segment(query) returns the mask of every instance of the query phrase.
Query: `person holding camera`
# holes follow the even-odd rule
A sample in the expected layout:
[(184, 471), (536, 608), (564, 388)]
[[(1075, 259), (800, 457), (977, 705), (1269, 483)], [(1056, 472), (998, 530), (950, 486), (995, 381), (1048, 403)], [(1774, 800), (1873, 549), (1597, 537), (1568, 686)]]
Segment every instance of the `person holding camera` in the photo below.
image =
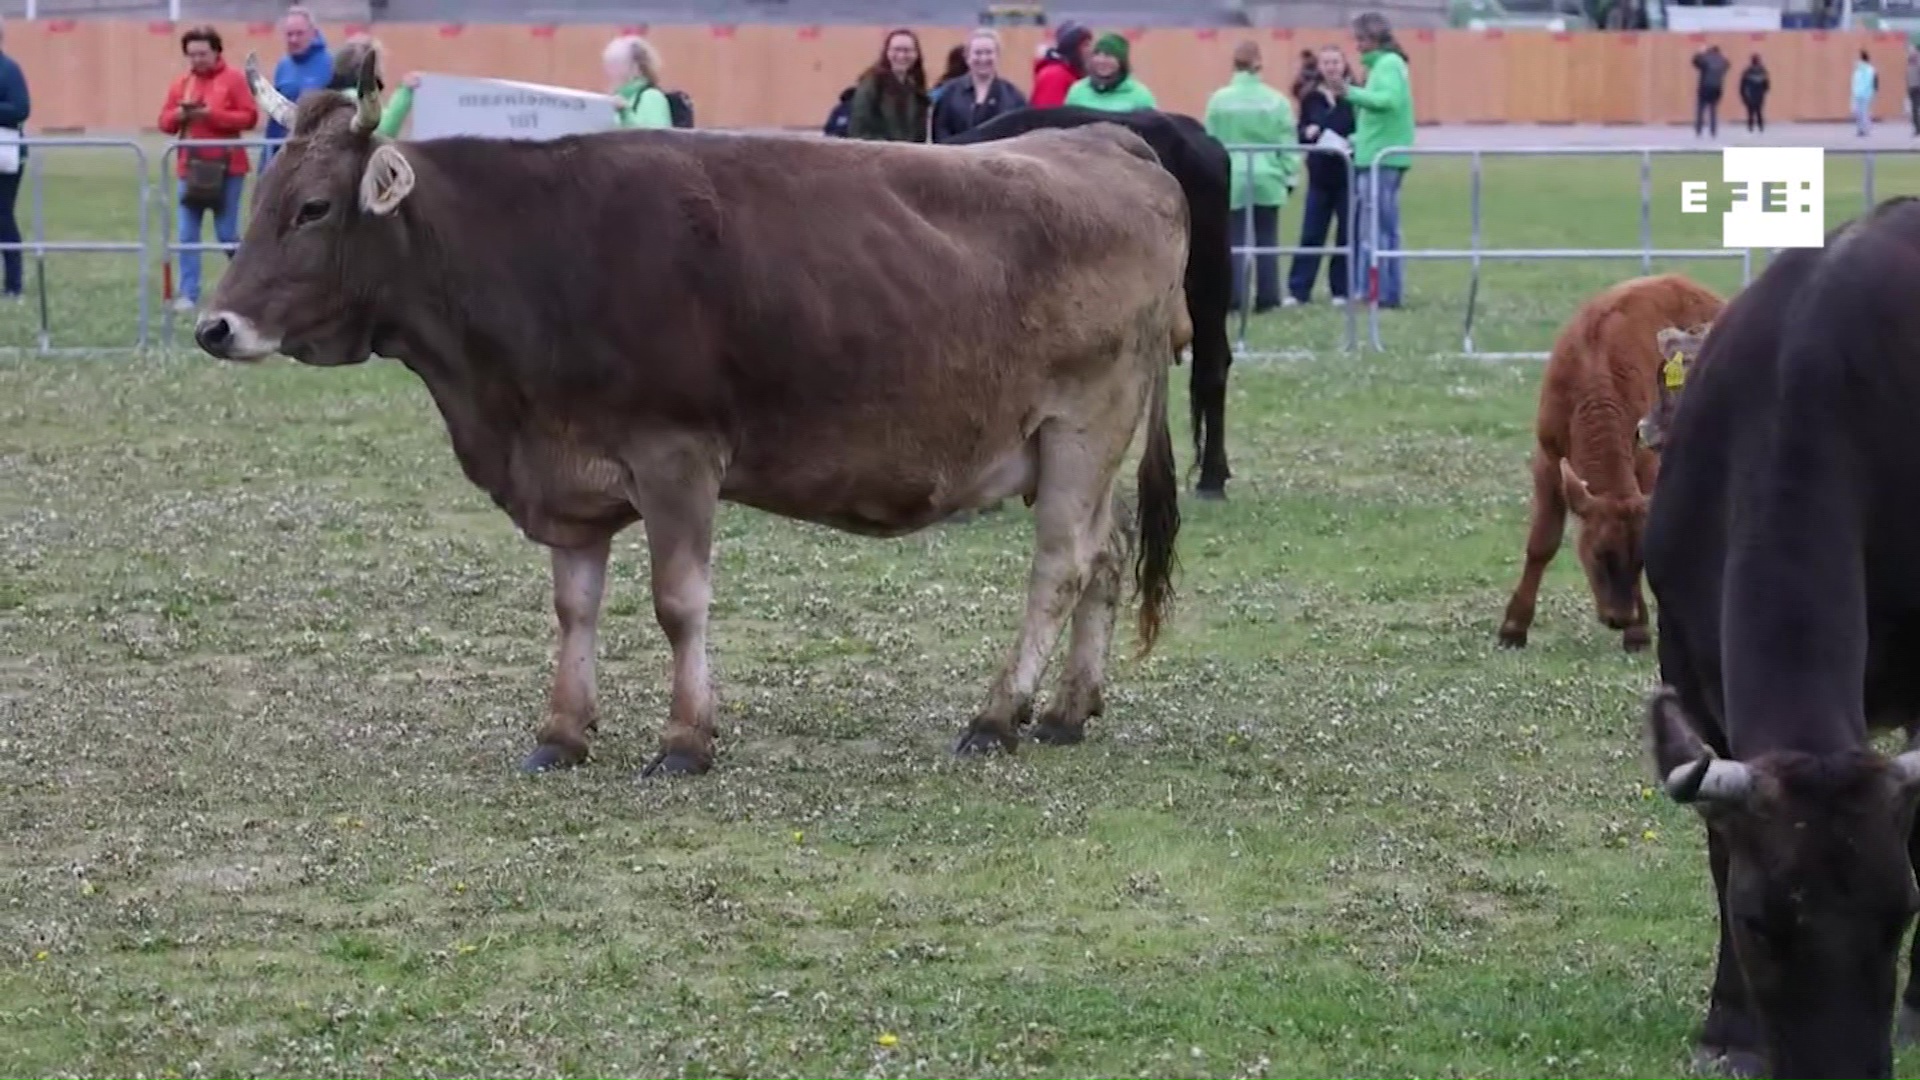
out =
[[(170, 86), (157, 123), (162, 132), (188, 140), (237, 140), (259, 123), (259, 110), (242, 73), (224, 62), (222, 38), (212, 26), (196, 26), (183, 33), (180, 44), (190, 70)], [(211, 210), (218, 241), (226, 247), (229, 258), (239, 242), (239, 210), (249, 157), (244, 147), (182, 147), (176, 151), (179, 215), (178, 242), (185, 244), (199, 244), (203, 216)], [(174, 303), (177, 310), (191, 311), (199, 301), (201, 254), (197, 249), (179, 252), (180, 290)]]

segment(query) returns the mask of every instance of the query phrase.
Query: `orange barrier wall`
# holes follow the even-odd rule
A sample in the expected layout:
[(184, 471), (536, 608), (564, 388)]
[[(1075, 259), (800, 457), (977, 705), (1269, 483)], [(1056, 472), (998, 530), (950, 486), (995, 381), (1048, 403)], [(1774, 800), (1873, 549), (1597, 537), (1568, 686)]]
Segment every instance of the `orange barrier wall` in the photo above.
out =
[[(1849, 71), (1860, 49), (1867, 49), (1882, 77), (1874, 109), (1877, 119), (1899, 118), (1904, 105), (1904, 36), (1886, 32), (1640, 33), (1421, 30), (1405, 35), (1420, 123), (1684, 123), (1692, 121), (1692, 52), (1716, 41), (1732, 62), (1721, 122), (1740, 122), (1735, 82), (1750, 53), (1761, 53), (1773, 76), (1767, 118), (1777, 121), (1841, 121), (1848, 117)], [(375, 30), (387, 48), (390, 80), (411, 69), (512, 78), (597, 89), (600, 48), (613, 34), (644, 29), (662, 54), (667, 83), (692, 94), (700, 126), (819, 126), (843, 89), (878, 55), (882, 28), (762, 26), (533, 26), (382, 23)], [(177, 38), (184, 25), (112, 20), (10, 21), (5, 49), (21, 63), (31, 84), (34, 132), (122, 133), (154, 129), (166, 85), (184, 69)], [(1343, 30), (1159, 30), (1130, 32), (1136, 72), (1167, 109), (1199, 114), (1210, 92), (1227, 80), (1234, 44), (1250, 37), (1263, 43), (1271, 81), (1284, 88), (1291, 80), (1299, 50), (1331, 42), (1352, 46)], [(238, 65), (252, 49), (269, 70), (284, 49), (272, 23), (220, 24), (229, 61)], [(1036, 27), (1003, 30), (1006, 73), (1024, 88), (1030, 84), (1031, 59), (1046, 35)], [(947, 49), (963, 40), (965, 27), (918, 27), (931, 72), (941, 69)], [(360, 26), (328, 25), (324, 31), (335, 44)]]

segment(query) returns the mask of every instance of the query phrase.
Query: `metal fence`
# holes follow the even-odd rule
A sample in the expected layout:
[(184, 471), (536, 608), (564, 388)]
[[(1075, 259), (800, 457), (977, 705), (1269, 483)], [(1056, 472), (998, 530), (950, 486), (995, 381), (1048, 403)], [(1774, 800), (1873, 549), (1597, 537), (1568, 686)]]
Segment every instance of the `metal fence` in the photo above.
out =
[[(1482, 358), (1545, 358), (1547, 352), (1479, 352), (1473, 336), (1482, 265), (1487, 261), (1638, 260), (1643, 273), (1651, 271), (1654, 258), (1741, 259), (1744, 281), (1751, 280), (1753, 251), (1739, 249), (1654, 247), (1652, 160), (1657, 156), (1706, 154), (1713, 150), (1690, 147), (1387, 148), (1382, 154), (1469, 158), (1471, 233), (1465, 249), (1379, 247), (1379, 201), (1360, 199), (1359, 181), (1377, 184), (1379, 160), (1362, 172), (1345, 148), (1295, 144), (1228, 146), (1229, 154), (1245, 156), (1280, 153), (1333, 155), (1341, 160), (1347, 179), (1348, 245), (1259, 245), (1252, 204), (1241, 209), (1231, 254), (1245, 287), (1240, 290), (1236, 354), (1252, 357), (1284, 356), (1288, 353), (1249, 350), (1248, 337), (1260, 258), (1270, 256), (1285, 288), (1285, 255), (1348, 256), (1349, 282), (1344, 350), (1360, 349), (1357, 306), (1366, 303), (1370, 345), (1384, 351), (1376, 286), (1383, 261), (1465, 261), (1471, 265), (1462, 334), (1462, 354)], [(159, 255), (165, 297), (172, 298), (170, 269), (183, 253), (231, 252), (233, 246), (219, 239), (184, 242), (176, 238), (178, 153), (191, 149), (242, 148), (255, 160), (280, 140), (251, 139), (172, 142), (159, 156), (159, 183), (150, 169), (151, 155), (134, 139), (44, 137), (20, 140), (27, 157), (22, 166), (31, 191), (29, 227), (20, 243), (0, 243), (0, 251), (17, 251), (33, 261), (32, 298), (37, 301), (38, 331), (33, 345), (0, 346), (0, 351), (51, 353), (145, 351), (156, 343), (152, 320), (154, 254)], [(1636, 157), (1639, 162), (1639, 246), (1620, 248), (1491, 248), (1484, 246), (1484, 164), (1487, 157), (1555, 157)], [(138, 208), (137, 241), (48, 238), (46, 154), (73, 149), (124, 151), (131, 155)], [(62, 344), (55, 339), (46, 262), (48, 254), (136, 255), (135, 333), (132, 345)], [(1862, 196), (1866, 206), (1873, 206), (1876, 188), (1875, 164), (1880, 154), (1912, 155), (1920, 150), (1837, 149), (1829, 154), (1863, 157)], [(175, 311), (166, 306), (158, 342), (167, 348), (176, 344)], [(157, 251), (151, 243), (151, 220), (156, 206), (162, 208), (162, 239)], [(235, 217), (237, 237), (247, 198), (243, 191)], [(1356, 214), (1363, 200), (1369, 212), (1363, 222)]]
[[(1241, 281), (1235, 353), (1243, 356), (1258, 357), (1282, 356), (1286, 353), (1248, 350), (1247, 340), (1248, 329), (1256, 300), (1259, 257), (1272, 258), (1277, 287), (1285, 291), (1289, 269), (1280, 256), (1310, 255), (1331, 261), (1343, 257), (1348, 270), (1345, 311), (1345, 350), (1353, 353), (1358, 347), (1358, 318), (1356, 309), (1361, 298), (1355, 284), (1358, 280), (1355, 248), (1359, 233), (1356, 220), (1357, 176), (1352, 153), (1347, 147), (1300, 144), (1235, 144), (1227, 148), (1231, 157), (1247, 157), (1248, 185), (1258, 156), (1269, 154), (1300, 154), (1302, 169), (1314, 154), (1339, 158), (1345, 173), (1347, 246), (1328, 243), (1316, 246), (1281, 245), (1263, 246), (1256, 241), (1255, 206), (1251, 198), (1240, 212), (1239, 234), (1231, 248), (1237, 280)], [(1337, 220), (1329, 225), (1331, 234), (1337, 238)], [(1329, 281), (1334, 272), (1329, 265)]]
[[(1693, 147), (1607, 147), (1425, 148), (1396, 146), (1383, 149), (1367, 171), (1368, 188), (1377, 191), (1382, 160), (1389, 155), (1466, 156), (1471, 159), (1470, 182), (1471, 241), (1467, 249), (1380, 248), (1379, 199), (1367, 199), (1368, 220), (1359, 226), (1368, 240), (1364, 270), (1368, 288), (1370, 340), (1374, 350), (1383, 350), (1376, 288), (1382, 260), (1471, 261), (1461, 355), (1484, 359), (1545, 359), (1549, 352), (1479, 352), (1473, 345), (1473, 325), (1483, 260), (1576, 260), (1639, 259), (1643, 273), (1651, 273), (1653, 257), (1701, 259), (1741, 259), (1744, 285), (1752, 280), (1753, 249), (1717, 249), (1654, 248), (1651, 219), (1653, 200), (1652, 159), (1657, 156), (1712, 154), (1712, 150)], [(1485, 157), (1616, 157), (1637, 155), (1640, 167), (1640, 246), (1635, 248), (1493, 249), (1482, 247), (1483, 224), (1482, 181)], [(1827, 153), (1847, 156), (1864, 155), (1862, 187), (1866, 207), (1874, 205), (1876, 150), (1839, 149)], [(1908, 154), (1920, 151), (1895, 150), (1878, 152)]]
[[(150, 236), (150, 192), (147, 154), (138, 142), (126, 139), (80, 138), (19, 139), (20, 150), (25, 156), (20, 168), (30, 191), (29, 225), (21, 241), (0, 243), (0, 251), (20, 253), (23, 260), (31, 257), (34, 268), (33, 298), (37, 307), (38, 325), (33, 351), (43, 354), (143, 350), (148, 346), (149, 261), (146, 257)], [(92, 239), (49, 240), (47, 232), (45, 165), (48, 154), (62, 149), (125, 150), (132, 155), (138, 205), (138, 241), (107, 241)], [(131, 346), (57, 345), (53, 337), (46, 258), (49, 254), (134, 254), (137, 262), (138, 318), (136, 339)], [(21, 346), (12, 346), (10, 351), (21, 351)]]

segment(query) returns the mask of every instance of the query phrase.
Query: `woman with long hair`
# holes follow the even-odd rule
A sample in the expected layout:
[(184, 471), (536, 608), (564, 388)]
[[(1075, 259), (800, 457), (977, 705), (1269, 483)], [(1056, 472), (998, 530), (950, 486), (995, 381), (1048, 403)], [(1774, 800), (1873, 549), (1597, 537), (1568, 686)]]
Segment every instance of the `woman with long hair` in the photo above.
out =
[(886, 141), (923, 142), (928, 139), (928, 106), (927, 83), (920, 42), (912, 30), (901, 28), (887, 34), (879, 60), (859, 80), (851, 103), (848, 134), (853, 138)]
[[(1316, 54), (1316, 79), (1302, 96), (1297, 140), (1304, 145), (1350, 150), (1357, 123), (1351, 103), (1343, 97), (1351, 74), (1344, 52), (1338, 45), (1326, 45)], [(1345, 252), (1351, 247), (1350, 196), (1347, 161), (1339, 154), (1327, 152), (1307, 154), (1308, 191), (1302, 217), (1299, 247), (1318, 248), (1326, 245), (1330, 224), (1334, 231), (1334, 246)], [(1286, 305), (1309, 303), (1322, 261), (1321, 254), (1302, 252), (1292, 256)], [(1327, 281), (1333, 305), (1345, 305), (1352, 286), (1348, 257), (1343, 253), (1330, 256)]]

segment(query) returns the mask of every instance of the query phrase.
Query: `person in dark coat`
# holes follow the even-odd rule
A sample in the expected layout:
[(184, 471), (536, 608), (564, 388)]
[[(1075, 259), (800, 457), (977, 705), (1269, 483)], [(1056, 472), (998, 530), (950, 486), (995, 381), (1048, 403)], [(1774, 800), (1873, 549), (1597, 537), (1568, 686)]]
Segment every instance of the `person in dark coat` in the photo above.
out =
[(1695, 126), (1696, 136), (1706, 132), (1717, 138), (1717, 109), (1724, 92), (1724, 78), (1731, 64), (1717, 45), (1711, 45), (1692, 57), (1692, 65), (1696, 70), (1698, 79), (1696, 101)]
[[(1348, 65), (1342, 49), (1329, 44), (1316, 55), (1316, 79), (1300, 100), (1298, 138), (1301, 145), (1351, 148), (1356, 121), (1351, 103), (1341, 93), (1348, 81)], [(1307, 153), (1308, 191), (1303, 211), (1299, 247), (1325, 247), (1330, 225), (1334, 226), (1334, 246), (1345, 250), (1350, 244), (1350, 195), (1346, 162), (1339, 154)], [(1321, 255), (1302, 252), (1293, 256), (1289, 271), (1287, 306), (1309, 302), (1321, 263)], [(1343, 254), (1328, 258), (1328, 287), (1334, 306), (1344, 305), (1352, 284), (1349, 259)]]
[[(15, 210), (21, 177), (24, 172), (27, 148), (18, 142), (25, 137), (24, 127), (32, 111), (27, 82), (19, 63), (4, 51), (5, 27), (0, 23), (0, 128), (7, 131), (18, 149), (12, 171), (0, 172), (0, 243), (22, 243)], [(23, 295), (22, 253), (17, 249), (4, 252), (4, 296), (8, 299), (20, 299)]]
[(1744, 70), (1739, 83), (1739, 94), (1746, 111), (1747, 131), (1752, 132), (1764, 132), (1764, 103), (1770, 88), (1770, 77), (1758, 53), (1752, 55), (1748, 67)]
[(912, 30), (901, 28), (887, 34), (881, 56), (856, 86), (850, 109), (849, 134), (852, 138), (884, 141), (927, 142), (928, 90), (920, 41)]
[(1027, 106), (1027, 99), (1015, 85), (999, 75), (1001, 48), (998, 35), (989, 28), (974, 30), (965, 47), (966, 70), (961, 77), (945, 83), (937, 93), (932, 119), (932, 134), (934, 142), (943, 142), (1000, 115)]

